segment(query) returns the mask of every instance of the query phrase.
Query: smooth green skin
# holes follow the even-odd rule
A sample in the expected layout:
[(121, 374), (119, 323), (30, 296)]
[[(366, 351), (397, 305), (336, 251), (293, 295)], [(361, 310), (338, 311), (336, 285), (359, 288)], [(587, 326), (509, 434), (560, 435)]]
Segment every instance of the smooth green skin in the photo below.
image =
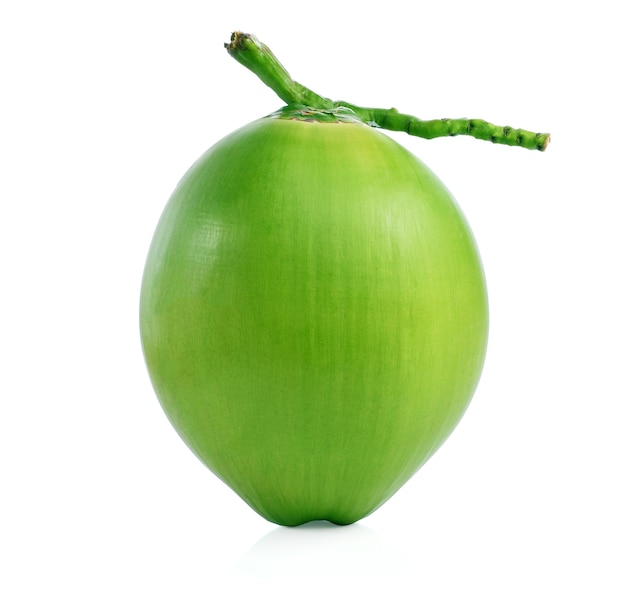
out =
[(172, 424), (194, 453), (263, 517), (280, 525), (298, 525), (315, 519), (348, 525), (371, 513), (396, 492), (441, 445), (462, 417), (478, 382), (486, 350), (488, 321), (487, 297), (482, 266), (471, 231), (450, 193), (427, 167), (389, 137), (362, 124), (308, 122), (265, 117), (224, 138), (197, 161), (177, 186), (160, 220), (147, 258), (141, 296), (141, 334), (146, 361), (157, 395)]

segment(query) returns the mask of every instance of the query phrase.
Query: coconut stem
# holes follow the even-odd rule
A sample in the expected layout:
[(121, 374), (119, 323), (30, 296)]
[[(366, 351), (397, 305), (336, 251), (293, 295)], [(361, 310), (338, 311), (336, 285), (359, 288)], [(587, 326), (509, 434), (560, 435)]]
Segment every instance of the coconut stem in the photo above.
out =
[(448, 136), (465, 135), (503, 145), (518, 146), (545, 151), (550, 140), (550, 135), (546, 133), (536, 133), (520, 129), (514, 129), (508, 126), (498, 126), (481, 119), (450, 119), (422, 120), (410, 115), (400, 113), (395, 109), (370, 109), (358, 107), (345, 102), (339, 101), (335, 105), (352, 109), (359, 119), (373, 126), (393, 131), (403, 131), (411, 135), (427, 139)]
[(395, 109), (363, 108), (344, 101), (334, 101), (323, 97), (295, 81), (291, 77), (269, 48), (253, 35), (237, 32), (233, 32), (230, 43), (225, 44), (228, 53), (240, 63), (254, 73), (288, 105), (305, 105), (316, 109), (329, 110), (340, 108), (348, 108), (363, 122), (371, 126), (393, 131), (403, 131), (411, 135), (427, 139), (446, 136), (465, 135), (499, 144), (545, 151), (550, 141), (550, 135), (546, 133), (536, 133), (507, 126), (497, 126), (481, 119), (450, 119), (422, 120), (413, 116), (400, 113)]
[(268, 86), (287, 104), (299, 104), (321, 109), (331, 109), (335, 106), (332, 100), (324, 98), (295, 81), (291, 77), (269, 48), (258, 40), (254, 35), (238, 32), (234, 32), (231, 37), (231, 42), (224, 45), (230, 55), (255, 74)]

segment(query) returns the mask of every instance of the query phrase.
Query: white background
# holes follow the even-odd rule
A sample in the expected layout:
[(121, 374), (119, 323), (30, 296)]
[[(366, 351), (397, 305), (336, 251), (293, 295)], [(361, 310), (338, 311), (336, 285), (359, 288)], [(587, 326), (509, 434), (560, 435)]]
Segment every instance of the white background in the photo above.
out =
[[(606, 591), (626, 589), (625, 451), (626, 447), (624, 170), (624, 20), (616, 2), (488, 1), (286, 3), (242, 0), (216, 5), (206, 0), (75, 2), (4, 2), (0, 14), (0, 457), (0, 588), (8, 590), (201, 590), (237, 588), (381, 588), (381, 580), (397, 578), (384, 588), (514, 590), (596, 589)], [(143, 362), (138, 334), (138, 295), (144, 259), (154, 227), (172, 189), (193, 160), (225, 134), (280, 107), (280, 101), (222, 49), (234, 29), (255, 33), (274, 50), (294, 78), (327, 96), (369, 106), (395, 107), (423, 118), (477, 116), (497, 123), (552, 133), (553, 142), (544, 154), (456, 137), (430, 141), (394, 135), (442, 177), (467, 214), (482, 253), (490, 291), (491, 331), (488, 359), (478, 391), (460, 426), (433, 459), (379, 511), (352, 527), (280, 528), (262, 520), (195, 459), (168, 424), (152, 391)]]

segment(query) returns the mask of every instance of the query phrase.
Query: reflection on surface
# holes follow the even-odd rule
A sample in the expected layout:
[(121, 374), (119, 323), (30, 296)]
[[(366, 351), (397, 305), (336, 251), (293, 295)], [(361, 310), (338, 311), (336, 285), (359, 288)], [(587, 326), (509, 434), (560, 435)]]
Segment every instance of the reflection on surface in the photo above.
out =
[(337, 526), (324, 521), (316, 521), (294, 528), (281, 526), (262, 537), (232, 568), (231, 575), (258, 578), (287, 578), (292, 582), (345, 578), (354, 580), (378, 578), (388, 579), (406, 576), (409, 570), (409, 564), (401, 546), (385, 539), (373, 530), (360, 524)]

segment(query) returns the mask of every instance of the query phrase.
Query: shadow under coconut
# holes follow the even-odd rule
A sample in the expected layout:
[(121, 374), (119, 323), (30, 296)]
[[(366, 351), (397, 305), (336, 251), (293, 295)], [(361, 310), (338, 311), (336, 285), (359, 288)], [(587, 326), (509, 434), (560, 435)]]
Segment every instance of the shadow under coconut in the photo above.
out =
[(319, 581), (339, 578), (365, 580), (376, 578), (386, 580), (406, 577), (409, 573), (410, 564), (401, 544), (392, 543), (373, 530), (358, 523), (346, 526), (339, 526), (326, 521), (315, 521), (296, 527), (278, 527), (262, 537), (235, 563), (230, 575), (266, 579), (288, 579), (291, 583)]

